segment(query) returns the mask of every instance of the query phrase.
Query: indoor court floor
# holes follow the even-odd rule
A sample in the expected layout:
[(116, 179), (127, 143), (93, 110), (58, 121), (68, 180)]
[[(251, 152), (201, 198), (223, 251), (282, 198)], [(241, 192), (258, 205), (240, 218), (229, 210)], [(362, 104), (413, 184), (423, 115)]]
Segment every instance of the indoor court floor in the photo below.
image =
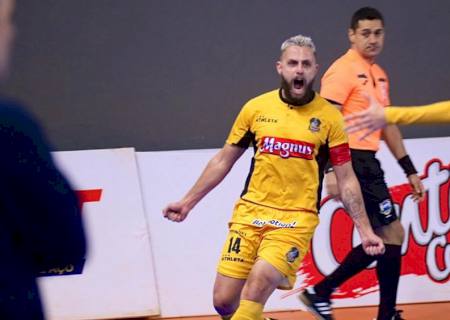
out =
[[(417, 304), (399, 305), (397, 309), (403, 310), (402, 317), (406, 320), (450, 320), (450, 302), (442, 302), (438, 303), (429, 303)], [(352, 308), (335, 308), (334, 313), (336, 320), (373, 320), (376, 316), (377, 307), (354, 307)], [(313, 320), (315, 319), (310, 313), (302, 311), (289, 311), (285, 312), (264, 313), (265, 317), (271, 317), (278, 320)], [(176, 320), (218, 320), (219, 316), (200, 316), (196, 317), (170, 318), (137, 318), (142, 320), (153, 319)]]

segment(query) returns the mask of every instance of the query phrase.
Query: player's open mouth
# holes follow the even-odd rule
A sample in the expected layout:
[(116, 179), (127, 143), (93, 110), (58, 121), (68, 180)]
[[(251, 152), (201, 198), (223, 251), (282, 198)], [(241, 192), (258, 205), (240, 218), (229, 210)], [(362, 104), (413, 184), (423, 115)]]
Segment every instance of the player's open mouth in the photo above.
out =
[(304, 80), (302, 79), (294, 79), (293, 83), (293, 87), (296, 89), (302, 89), (304, 86)]

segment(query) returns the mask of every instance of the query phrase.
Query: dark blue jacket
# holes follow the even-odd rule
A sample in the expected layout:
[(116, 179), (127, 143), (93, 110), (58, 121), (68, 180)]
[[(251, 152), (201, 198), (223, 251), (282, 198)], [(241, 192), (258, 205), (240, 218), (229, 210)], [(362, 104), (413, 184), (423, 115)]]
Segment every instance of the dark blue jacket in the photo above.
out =
[(36, 275), (43, 270), (63, 265), (76, 263), (84, 258), (86, 246), (79, 205), (76, 196), (67, 181), (56, 167), (51, 157), (49, 148), (36, 121), (17, 104), (11, 101), (0, 99), (0, 320), (11, 319), (43, 319), (42, 308), (36, 283)]

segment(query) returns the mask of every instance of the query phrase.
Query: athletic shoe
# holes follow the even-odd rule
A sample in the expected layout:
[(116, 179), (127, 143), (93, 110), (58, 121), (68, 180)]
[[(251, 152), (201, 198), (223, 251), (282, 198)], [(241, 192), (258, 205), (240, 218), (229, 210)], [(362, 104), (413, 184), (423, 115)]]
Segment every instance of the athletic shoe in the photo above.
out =
[(300, 292), (299, 298), (302, 303), (314, 314), (317, 319), (322, 320), (334, 320), (332, 313), (331, 305), (331, 301), (327, 298), (317, 295), (313, 287), (309, 287), (301, 293)]
[[(405, 320), (405, 319), (401, 317), (401, 312), (402, 314), (403, 310), (394, 310), (394, 314), (390, 317), (387, 319), (392, 320)], [(378, 319), (374, 319), (372, 320), (376, 320)]]
[(395, 312), (391, 319), (394, 320), (405, 320), (405, 319), (401, 317), (401, 312), (402, 314), (403, 310), (395, 310)]

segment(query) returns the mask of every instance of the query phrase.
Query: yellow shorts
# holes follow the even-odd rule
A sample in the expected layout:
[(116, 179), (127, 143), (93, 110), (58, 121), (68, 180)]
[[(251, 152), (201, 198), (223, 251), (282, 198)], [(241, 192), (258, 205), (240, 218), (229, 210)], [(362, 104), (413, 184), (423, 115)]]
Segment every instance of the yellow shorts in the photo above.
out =
[[(217, 270), (220, 274), (234, 278), (241, 279), (246, 279), (257, 259), (263, 259), (273, 266), (286, 277), (287, 281), (279, 289), (292, 289), (296, 279), (296, 274), (303, 259), (309, 248), (309, 244), (319, 220), (317, 214), (305, 212), (289, 212), (261, 206), (254, 204), (245, 204), (246, 210), (256, 211), (255, 224), (241, 223), (236, 222), (236, 211), (242, 210), (242, 206), (237, 205), (232, 220), (230, 223), (228, 236), (223, 247), (219, 264)], [(280, 220), (275, 219), (277, 212), (282, 214), (295, 215), (296, 227), (279, 227), (283, 222), (273, 223), (266, 223)], [(264, 211), (266, 211), (266, 218), (264, 218)], [(247, 217), (250, 212), (245, 212)]]

